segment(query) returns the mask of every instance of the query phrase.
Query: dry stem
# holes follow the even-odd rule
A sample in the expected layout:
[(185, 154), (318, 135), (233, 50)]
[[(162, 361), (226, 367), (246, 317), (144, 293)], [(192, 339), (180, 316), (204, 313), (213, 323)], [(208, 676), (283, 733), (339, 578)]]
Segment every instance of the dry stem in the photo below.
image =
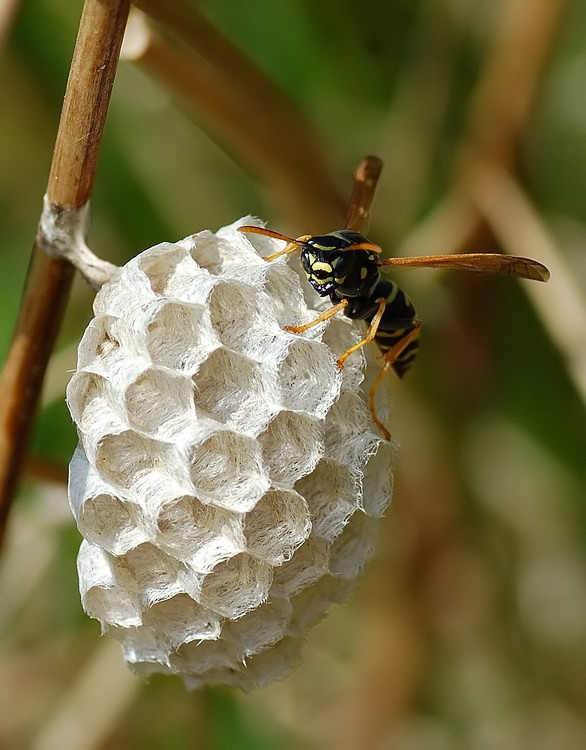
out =
[(261, 176), (272, 189), (304, 232), (330, 231), (333, 226), (340, 226), (346, 204), (332, 175), (332, 171), (324, 156), (325, 148), (304, 116), (260, 70), (228, 40), (183, 0), (138, 0), (134, 3), (175, 37), (169, 40), (158, 35), (144, 23), (136, 25), (124, 46), (123, 53), (160, 81), (193, 111), (209, 133)]
[[(47, 200), (53, 211), (75, 213), (85, 207), (91, 195), (99, 149), (120, 47), (130, 4), (128, 0), (86, 0), (83, 11), (64, 102), (47, 189)], [(0, 540), (3, 535), (37, 404), (48, 360), (54, 345), (66, 305), (74, 272), (73, 267), (60, 257), (52, 256), (43, 251), (50, 244), (40, 228), (34, 247), (19, 317), (0, 383)]]

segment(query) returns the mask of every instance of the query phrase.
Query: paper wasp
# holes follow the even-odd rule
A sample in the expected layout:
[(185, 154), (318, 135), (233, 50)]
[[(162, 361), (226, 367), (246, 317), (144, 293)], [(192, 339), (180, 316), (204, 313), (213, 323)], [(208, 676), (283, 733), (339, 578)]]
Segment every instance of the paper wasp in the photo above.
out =
[(391, 435), (377, 417), (375, 409), (375, 392), (391, 367), (401, 378), (410, 367), (417, 353), (420, 322), (408, 297), (393, 281), (381, 278), (380, 268), (395, 266), (408, 268), (421, 267), (448, 268), (490, 274), (507, 275), (547, 282), (549, 270), (537, 261), (511, 255), (478, 253), (396, 258), (381, 258), (382, 248), (358, 233), (368, 215), (382, 165), (378, 157), (365, 157), (356, 171), (353, 191), (343, 228), (325, 235), (306, 235), (295, 239), (265, 228), (254, 226), (240, 226), (239, 232), (262, 234), (288, 243), (284, 249), (265, 258), (267, 262), (300, 250), (300, 260), (308, 281), (320, 296), (329, 296), (333, 306), (309, 323), (299, 326), (285, 326), (286, 331), (301, 333), (341, 311), (351, 319), (363, 320), (369, 325), (362, 339), (339, 357), (337, 364), (341, 370), (348, 356), (370, 341), (374, 341), (382, 351), (385, 363), (370, 389), (369, 406), (373, 421), (387, 440)]

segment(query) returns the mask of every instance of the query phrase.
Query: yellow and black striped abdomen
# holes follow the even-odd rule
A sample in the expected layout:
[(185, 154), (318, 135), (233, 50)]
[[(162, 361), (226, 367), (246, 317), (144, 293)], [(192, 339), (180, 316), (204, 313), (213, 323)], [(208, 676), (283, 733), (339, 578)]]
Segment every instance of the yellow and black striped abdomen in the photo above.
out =
[[(384, 297), (387, 303), (375, 336), (374, 340), (384, 354), (401, 341), (418, 326), (415, 309), (406, 294), (393, 282), (389, 280), (382, 280), (378, 285), (372, 297), (376, 298)], [(393, 363), (392, 367), (399, 377), (403, 376), (411, 366), (418, 352), (418, 331)], [(366, 319), (371, 320), (373, 316), (371, 315)]]
[[(374, 340), (384, 354), (396, 344), (397, 344), (408, 334), (412, 331), (415, 326), (411, 324), (408, 324), (403, 327), (390, 331), (384, 331), (379, 328)], [(399, 377), (403, 376), (411, 366), (416, 357), (418, 350), (418, 343), (419, 331), (400, 354), (394, 362), (392, 366)]]

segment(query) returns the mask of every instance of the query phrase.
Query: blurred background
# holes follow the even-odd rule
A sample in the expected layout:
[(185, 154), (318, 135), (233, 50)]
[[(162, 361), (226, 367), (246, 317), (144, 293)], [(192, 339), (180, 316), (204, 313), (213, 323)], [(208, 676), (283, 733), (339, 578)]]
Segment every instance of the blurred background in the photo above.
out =
[[(81, 611), (74, 563), (80, 539), (69, 513), (64, 477), (77, 438), (64, 403), (64, 387), (75, 364), (77, 343), (90, 318), (93, 294), (82, 281), (76, 283), (58, 348), (51, 362), (26, 477), (13, 510), (0, 566), (0, 748), (294, 749), (331, 748), (405, 750), (586, 748), (586, 578), (584, 565), (586, 460), (586, 5), (578, 0), (307, 0), (204, 0), (181, 4), (197, 14), (198, 32), (189, 75), (181, 43), (163, 27), (149, 33), (139, 24), (118, 70), (95, 187), (90, 245), (97, 254), (119, 265), (147, 246), (227, 224), (246, 214), (260, 215), (276, 230), (295, 235), (339, 228), (356, 165), (367, 152), (381, 156), (385, 163), (368, 235), (393, 255), (498, 250), (534, 257), (552, 268), (548, 285), (429, 270), (396, 272), (424, 322), (418, 364), (403, 382), (389, 378), (394, 404), (392, 435), (399, 442), (394, 500), (382, 525), (377, 554), (349, 605), (336, 609), (309, 635), (303, 663), (294, 675), (251, 695), (216, 689), (188, 695), (179, 679), (155, 678), (146, 683), (127, 672), (117, 645), (99, 638), (99, 626)], [(0, 351), (7, 352), (46, 185), (65, 84), (82, 4), (76, 0), (4, 1), (0, 74)], [(156, 62), (178, 53), (174, 68)]]

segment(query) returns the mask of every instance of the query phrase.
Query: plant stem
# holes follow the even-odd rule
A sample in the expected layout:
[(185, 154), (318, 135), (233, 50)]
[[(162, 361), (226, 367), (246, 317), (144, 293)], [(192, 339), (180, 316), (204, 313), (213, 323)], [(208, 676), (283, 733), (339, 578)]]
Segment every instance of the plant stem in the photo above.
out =
[(123, 54), (132, 59), (185, 103), (212, 136), (262, 178), (277, 195), (302, 232), (330, 231), (341, 223), (346, 204), (324, 154), (327, 150), (304, 115), (258, 67), (190, 5), (182, 0), (136, 0), (135, 4), (172, 36), (169, 40), (144, 24), (137, 24), (135, 31), (138, 38), (124, 46)]
[[(48, 184), (46, 199), (54, 212), (69, 215), (83, 210), (91, 196), (99, 150), (118, 57), (131, 0), (85, 0), (62, 111)], [(58, 256), (44, 252), (50, 244), (40, 230), (34, 245), (17, 325), (0, 381), (0, 542), (3, 537), (41, 390), (46, 367), (56, 339), (65, 310), (74, 273), (73, 266)]]

